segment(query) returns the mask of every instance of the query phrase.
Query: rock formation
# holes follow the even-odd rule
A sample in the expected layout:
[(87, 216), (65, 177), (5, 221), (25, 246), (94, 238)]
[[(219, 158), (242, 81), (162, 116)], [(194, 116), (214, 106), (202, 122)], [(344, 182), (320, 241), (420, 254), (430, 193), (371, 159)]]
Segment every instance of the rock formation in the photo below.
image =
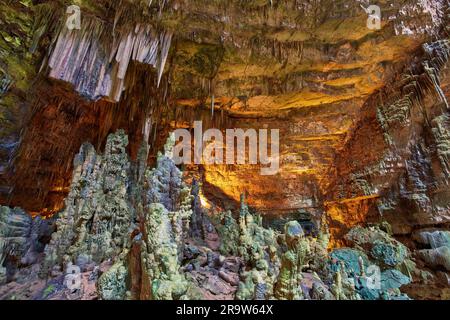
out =
[[(0, 1), (0, 299), (263, 299), (306, 300), (450, 299), (450, 195), (449, 26), (450, 10), (448, 0), (421, 0), (379, 1), (380, 23), (368, 13), (369, 1), (323, 0), (310, 1), (264, 0), (175, 0), (153, 1), (121, 0), (82, 0), (69, 7), (66, 0)], [(279, 153), (269, 155), (280, 162), (276, 175), (261, 176), (263, 147), (257, 142), (258, 164), (250, 163), (251, 146), (244, 152), (245, 164), (186, 163), (178, 166), (173, 162), (174, 129), (194, 130), (195, 121), (201, 121), (203, 130), (276, 130), (280, 136)], [(225, 144), (214, 152), (228, 152), (232, 148)], [(188, 145), (199, 148), (194, 138)]]
[(180, 170), (175, 166), (171, 155), (175, 140), (171, 136), (165, 147), (165, 153), (158, 155), (156, 168), (146, 172), (146, 202), (144, 208), (144, 222), (143, 243), (141, 256), (144, 272), (148, 276), (151, 289), (151, 298), (156, 299), (180, 299), (186, 294), (188, 287), (184, 274), (180, 273), (181, 264), (183, 260), (184, 242), (189, 231), (189, 223), (192, 212), (191, 207), (192, 198), (190, 194), (190, 189), (183, 183)]
[(57, 231), (52, 236), (52, 240), (45, 250), (46, 256), (42, 272), (46, 273), (51, 272), (54, 265), (66, 266), (69, 262), (80, 266), (94, 262), (98, 264), (119, 255), (128, 242), (128, 234), (135, 216), (134, 212), (127, 198), (127, 190), (130, 184), (129, 177), (130, 163), (126, 151), (128, 140), (124, 132), (119, 132), (115, 135), (110, 135), (107, 142), (104, 155), (98, 155), (92, 145), (84, 144), (74, 161), (75, 169), (72, 182), (71, 191), (67, 199), (65, 208), (57, 222)]

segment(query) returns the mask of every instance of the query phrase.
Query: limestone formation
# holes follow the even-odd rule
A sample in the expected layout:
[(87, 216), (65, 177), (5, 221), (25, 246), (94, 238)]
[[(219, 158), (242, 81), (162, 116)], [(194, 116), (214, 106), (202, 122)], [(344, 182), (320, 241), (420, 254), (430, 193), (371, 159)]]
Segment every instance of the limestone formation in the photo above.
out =
[(394, 239), (387, 233), (380, 228), (390, 228), (383, 224), (382, 225), (363, 228), (364, 227), (354, 227), (346, 236), (347, 241), (352, 244), (355, 248), (343, 248), (334, 250), (331, 254), (332, 261), (331, 270), (334, 274), (334, 282), (331, 290), (337, 299), (368, 300), (389, 299), (409, 299), (408, 296), (402, 294), (399, 290), (403, 285), (409, 284), (412, 280), (412, 275), (415, 271), (415, 266), (411, 260), (411, 255), (408, 249), (402, 244)]
[(450, 177), (450, 130), (448, 126), (449, 121), (449, 117), (446, 113), (444, 115), (437, 117), (433, 120), (435, 127), (432, 129), (434, 137), (436, 141), (438, 155), (445, 174), (447, 178)]
[[(168, 31), (157, 32), (151, 24), (138, 24), (128, 26), (128, 32), (115, 32), (114, 27), (112, 37), (106, 30), (111, 27), (99, 19), (95, 19), (85, 16), (82, 20), (79, 31), (69, 29), (63, 22), (60, 27), (57, 38), (51, 50), (51, 54), (48, 63), (50, 77), (73, 84), (75, 88), (81, 95), (93, 100), (106, 97), (116, 102), (120, 101), (125, 85), (125, 80), (130, 63), (134, 61), (147, 64), (157, 69), (157, 85), (159, 86), (171, 43), (172, 33)], [(77, 45), (71, 46), (72, 42)]]
[[(123, 130), (109, 136), (103, 155), (97, 153), (91, 144), (84, 144), (75, 160), (75, 169), (70, 193), (66, 201), (66, 208), (58, 215), (57, 228), (45, 250), (45, 255), (40, 274), (45, 277), (51, 276), (54, 267), (65, 268), (73, 263), (82, 269), (91, 264), (98, 265), (105, 261), (114, 260), (114, 265), (98, 279), (99, 297), (103, 299), (123, 299), (131, 295), (129, 286), (130, 268), (134, 263), (142, 264), (143, 275), (151, 285), (150, 299), (181, 299), (188, 289), (188, 282), (180, 271), (184, 250), (184, 242), (188, 234), (192, 197), (189, 189), (182, 180), (182, 175), (171, 159), (171, 152), (174, 143), (173, 139), (169, 139), (164, 154), (160, 154), (155, 168), (146, 172), (143, 186), (138, 186), (139, 182), (132, 181), (131, 166), (126, 150), (128, 139)], [(133, 257), (130, 250), (133, 244), (140, 244), (140, 252), (138, 257)], [(144, 190), (145, 196), (132, 199), (133, 190)], [(144, 203), (134, 203), (143, 198)]]
[(331, 292), (329, 290), (324, 284), (319, 282), (315, 282), (313, 285), (311, 292), (311, 299), (314, 300), (334, 300), (335, 298)]
[(450, 271), (450, 246), (443, 246), (437, 248), (431, 249), (427, 249), (418, 251), (419, 257), (423, 259), (427, 265), (433, 268), (443, 268), (448, 271)]
[(413, 235), (413, 239), (420, 243), (422, 245), (427, 246), (434, 249), (444, 246), (450, 246), (450, 231), (445, 230), (429, 229), (426, 229), (417, 231)]
[(343, 264), (334, 275), (334, 282), (331, 288), (331, 291), (336, 299), (337, 300), (359, 300), (361, 299), (359, 295), (356, 291), (355, 284), (353, 279), (349, 278), (347, 273), (345, 271)]
[[(242, 270), (241, 276), (241, 280), (237, 294), (237, 298), (241, 300), (257, 299), (260, 300), (268, 299), (273, 296), (274, 285), (279, 273), (279, 268), (278, 247), (276, 241), (276, 233), (271, 229), (267, 229), (262, 226), (262, 218), (259, 216), (255, 217), (250, 213), (243, 194), (241, 198), (239, 217), (239, 245), (237, 249), (238, 254), (242, 259), (245, 265), (250, 266), (250, 271)], [(233, 222), (228, 224), (233, 227)]]
[(220, 236), (221, 241), (220, 248), (220, 252), (224, 255), (238, 255), (239, 239), (239, 226), (237, 222), (232, 215), (231, 211), (227, 211), (220, 214), (220, 217), (215, 218), (220, 222), (216, 223), (216, 228)]
[[(0, 0), (0, 299), (202, 299), (365, 300), (448, 299), (450, 295), (450, 105), (450, 6), (449, 0), (355, 1), (343, 0), (285, 1), (259, 0), (38, 0)], [(177, 166), (172, 159), (177, 128), (193, 133), (192, 139), (182, 136), (183, 157), (192, 161)], [(214, 155), (236, 155), (236, 161), (219, 164), (198, 159), (198, 151), (210, 151), (214, 139)], [(249, 145), (244, 150), (232, 144), (215, 144), (233, 128), (247, 136), (232, 141)], [(274, 147), (279, 136), (279, 150), (263, 148), (265, 132)], [(277, 164), (276, 175), (261, 175), (262, 169)], [(382, 14), (380, 26), (370, 7), (379, 6)], [(198, 121), (202, 123), (203, 139), (198, 140)]]
[(202, 206), (199, 194), (200, 188), (198, 181), (195, 178), (192, 182), (191, 191), (191, 196), (193, 197), (192, 204), (192, 213), (190, 225), (190, 235), (195, 238), (204, 239), (205, 237), (205, 217)]
[(146, 201), (144, 209), (144, 235), (145, 240), (142, 249), (142, 259), (151, 287), (151, 298), (161, 300), (181, 299), (186, 294), (188, 287), (188, 282), (180, 271), (184, 250), (184, 243), (189, 231), (189, 222), (192, 212), (191, 208), (192, 198), (190, 189), (183, 183), (181, 171), (174, 164), (171, 158), (172, 149), (175, 141), (170, 137), (165, 147), (165, 154), (159, 154), (156, 167), (146, 173)]
[(97, 154), (93, 146), (89, 144), (84, 144), (74, 161), (75, 168), (73, 176), (71, 190), (65, 203), (66, 207), (60, 214), (57, 223), (57, 232), (53, 234), (50, 242), (45, 251), (45, 261), (42, 268), (42, 276), (47, 275), (56, 264), (64, 268), (69, 262), (76, 263), (78, 258), (83, 256), (90, 262), (99, 263), (118, 256), (128, 244), (128, 233), (133, 221), (134, 212), (128, 200), (127, 191), (129, 184), (129, 175), (130, 165), (126, 149), (129, 140), (122, 130), (115, 134), (109, 135), (104, 155)]
[(365, 249), (369, 252), (372, 258), (381, 263), (391, 267), (396, 267), (403, 263), (409, 254), (409, 250), (401, 243), (394, 239), (378, 227), (372, 227), (366, 228), (356, 227), (349, 232), (346, 236), (347, 240), (355, 245)]
[(275, 290), (275, 297), (279, 299), (298, 300), (304, 298), (301, 286), (302, 275), (303, 269), (308, 265), (311, 251), (308, 239), (305, 238), (303, 231), (299, 223), (295, 221), (286, 224), (284, 238), (287, 249), (287, 251), (282, 254), (280, 271)]
[(97, 288), (99, 294), (99, 298), (103, 300), (122, 300), (126, 299), (127, 287), (127, 281), (128, 271), (126, 267), (121, 260), (115, 264), (106, 272), (98, 279)]

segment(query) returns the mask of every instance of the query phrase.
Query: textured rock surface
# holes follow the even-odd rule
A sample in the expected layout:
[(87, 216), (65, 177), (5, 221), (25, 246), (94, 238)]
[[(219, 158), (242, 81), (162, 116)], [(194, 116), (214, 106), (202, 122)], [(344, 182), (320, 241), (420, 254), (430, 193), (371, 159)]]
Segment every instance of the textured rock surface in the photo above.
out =
[(345, 238), (346, 240), (355, 245), (366, 249), (370, 254), (371, 258), (387, 266), (394, 267), (401, 265), (409, 254), (408, 249), (401, 243), (391, 237), (384, 231), (376, 227), (373, 227), (369, 229), (365, 229), (360, 227), (356, 227), (347, 234)]
[(49, 240), (54, 228), (54, 220), (43, 220), (39, 217), (33, 219), (29, 215), (19, 208), (11, 209), (7, 207), (0, 206), (0, 280), (2, 284), (15, 279), (18, 268), (29, 266), (36, 263), (44, 250), (45, 245)]
[(134, 212), (127, 198), (127, 189), (129, 185), (130, 163), (125, 149), (128, 143), (127, 137), (123, 132), (119, 132), (115, 135), (110, 135), (107, 142), (104, 155), (98, 155), (90, 144), (84, 144), (75, 160), (75, 168), (71, 190), (66, 201), (66, 206), (57, 223), (57, 232), (52, 235), (52, 240), (45, 250), (46, 257), (42, 272), (51, 272), (54, 265), (60, 264), (76, 263), (79, 258), (83, 258), (89, 263), (93, 262), (98, 263), (111, 259), (119, 255), (126, 244), (128, 233), (133, 220)]
[(335, 281), (333, 294), (338, 298), (372, 300), (383, 299), (393, 300), (402, 299), (409, 299), (407, 295), (401, 294), (400, 288), (412, 282), (412, 273), (416, 273), (416, 266), (411, 260), (411, 255), (407, 248), (380, 229), (380, 226), (366, 228), (358, 227), (351, 230), (346, 236), (355, 248), (346, 248), (336, 249), (331, 252), (331, 263), (330, 267), (332, 272), (336, 272), (334, 277)]
[(422, 230), (415, 233), (413, 237), (416, 241), (422, 245), (427, 246), (434, 249), (444, 246), (450, 246), (450, 231), (440, 230), (435, 230)]
[(444, 246), (438, 248), (426, 250), (420, 250), (418, 253), (419, 255), (425, 262), (428, 265), (432, 268), (437, 268), (435, 269), (443, 268), (448, 271), (450, 271), (450, 249), (448, 246)]
[(111, 268), (100, 277), (97, 285), (99, 294), (99, 298), (105, 300), (124, 300), (126, 297), (126, 282), (128, 271), (122, 262), (117, 262), (119, 263), (114, 264)]

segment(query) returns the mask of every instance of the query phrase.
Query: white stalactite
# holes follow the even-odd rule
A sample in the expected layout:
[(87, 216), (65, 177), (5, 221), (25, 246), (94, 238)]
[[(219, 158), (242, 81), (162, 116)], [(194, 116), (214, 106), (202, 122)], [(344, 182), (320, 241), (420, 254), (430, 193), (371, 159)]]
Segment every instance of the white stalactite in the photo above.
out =
[[(125, 87), (125, 81), (130, 61), (135, 61), (153, 66), (157, 72), (157, 86), (159, 86), (171, 44), (172, 33), (164, 31), (158, 33), (149, 25), (137, 24), (133, 30), (127, 33), (116, 34), (112, 37), (105, 31), (100, 21), (85, 18), (81, 30), (70, 30), (64, 25), (61, 29), (50, 55), (48, 66), (50, 70), (49, 77), (68, 82), (74, 85), (75, 90), (92, 101), (105, 97), (118, 103)], [(114, 39), (108, 44), (108, 38)]]

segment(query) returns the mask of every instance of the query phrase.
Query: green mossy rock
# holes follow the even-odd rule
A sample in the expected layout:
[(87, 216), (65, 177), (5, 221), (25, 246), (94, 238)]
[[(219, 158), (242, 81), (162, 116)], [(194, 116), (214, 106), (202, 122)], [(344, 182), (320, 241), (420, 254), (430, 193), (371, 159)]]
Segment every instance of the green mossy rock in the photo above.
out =
[(402, 286), (410, 283), (411, 282), (410, 278), (406, 276), (402, 273), (399, 271), (395, 269), (388, 269), (390, 270), (383, 271), (381, 274), (381, 289), (382, 291), (386, 291), (394, 289), (398, 289)]
[(354, 228), (345, 236), (346, 240), (355, 246), (360, 248), (369, 254), (376, 262), (381, 264), (382, 267), (386, 268), (397, 267), (401, 265), (409, 255), (409, 250), (401, 243), (393, 238), (389, 234), (377, 227), (372, 227), (364, 228), (359, 226)]
[(112, 266), (111, 268), (100, 277), (97, 284), (98, 294), (100, 299), (105, 300), (124, 300), (126, 297), (126, 293), (127, 289), (126, 282), (128, 271), (124, 264), (120, 261)]

